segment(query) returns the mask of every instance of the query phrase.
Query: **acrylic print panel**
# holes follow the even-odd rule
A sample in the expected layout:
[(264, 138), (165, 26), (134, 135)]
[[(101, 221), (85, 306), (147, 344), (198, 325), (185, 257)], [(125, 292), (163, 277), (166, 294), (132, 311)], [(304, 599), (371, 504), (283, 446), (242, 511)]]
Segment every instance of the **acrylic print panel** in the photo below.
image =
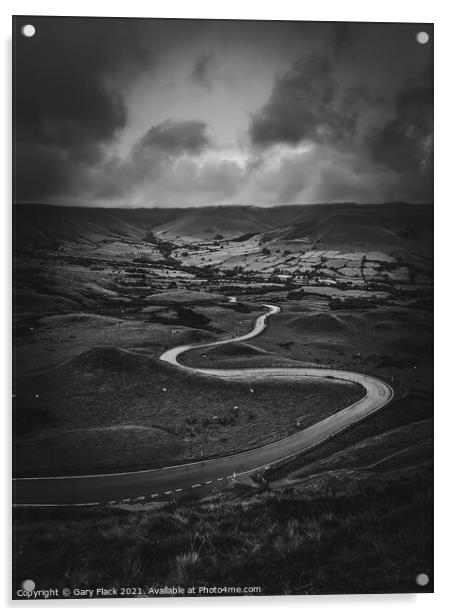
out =
[(432, 218), (432, 24), (203, 21), (50, 17), (14, 17), (14, 365), (13, 598), (22, 599), (184, 596), (432, 592)]

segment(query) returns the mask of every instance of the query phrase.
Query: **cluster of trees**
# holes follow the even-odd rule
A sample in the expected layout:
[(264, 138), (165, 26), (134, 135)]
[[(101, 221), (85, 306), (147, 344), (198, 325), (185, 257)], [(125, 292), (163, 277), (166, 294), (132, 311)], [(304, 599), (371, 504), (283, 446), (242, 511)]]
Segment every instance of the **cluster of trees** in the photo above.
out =
[(149, 232), (145, 238), (145, 242), (146, 241), (156, 246), (156, 247), (166, 259), (170, 258), (172, 251), (177, 248), (177, 245), (172, 242), (168, 240), (164, 240), (156, 236), (153, 232)]
[(202, 266), (193, 266), (187, 269), (193, 273), (199, 278), (214, 278), (218, 277), (218, 270), (212, 264), (207, 264)]

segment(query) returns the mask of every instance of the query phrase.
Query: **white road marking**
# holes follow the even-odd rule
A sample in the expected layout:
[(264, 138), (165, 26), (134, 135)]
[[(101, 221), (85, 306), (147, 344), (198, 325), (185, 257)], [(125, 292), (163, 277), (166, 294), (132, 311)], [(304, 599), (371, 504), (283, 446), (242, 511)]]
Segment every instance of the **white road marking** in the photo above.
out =
[(201, 487), (201, 484), (195, 484), (190, 487), (194, 488)]

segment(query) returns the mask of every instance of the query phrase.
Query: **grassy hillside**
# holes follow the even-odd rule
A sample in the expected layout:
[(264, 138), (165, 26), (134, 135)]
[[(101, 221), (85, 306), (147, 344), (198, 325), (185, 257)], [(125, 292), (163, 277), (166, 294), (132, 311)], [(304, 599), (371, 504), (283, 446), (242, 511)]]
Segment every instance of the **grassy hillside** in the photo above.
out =
[[(135, 508), (49, 509), (17, 509), (14, 516), (15, 542), (14, 584), (18, 586), (26, 576), (36, 580), (38, 587), (61, 587), (125, 585), (147, 588), (154, 586), (257, 586), (266, 594), (300, 594), (433, 592), (432, 427), (432, 399), (410, 394), (332, 440), (267, 474), (268, 484), (265, 489), (260, 482), (243, 485), (230, 484), (222, 493)], [(418, 587), (415, 580), (418, 573), (427, 573), (432, 581), (425, 587)]]
[(415, 584), (415, 577), (423, 571), (432, 577), (432, 546), (431, 469), (425, 464), (389, 473), (344, 470), (313, 475), (293, 486), (257, 492), (245, 486), (232, 488), (221, 494), (198, 501), (185, 501), (157, 506), (154, 510), (128, 511), (100, 508), (85, 511), (72, 509), (50, 510), (18, 510), (15, 514), (16, 533), (15, 584), (30, 576), (41, 587), (60, 587), (137, 586), (146, 589), (153, 586), (257, 586), (266, 594), (312, 594), (432, 592), (432, 583), (422, 589)]
[(251, 206), (214, 206), (199, 208), (138, 209), (118, 208), (63, 207), (39, 204), (17, 204), (14, 209), (14, 228), (16, 249), (53, 248), (66, 241), (94, 244), (106, 239), (143, 239), (152, 229), (165, 239), (173, 240), (178, 237), (201, 240), (211, 240), (216, 237), (233, 238), (243, 237), (255, 233), (264, 233), (264, 240), (290, 241), (308, 238), (321, 248), (350, 247), (386, 250), (412, 249), (416, 252), (430, 241), (429, 235), (432, 224), (433, 209), (431, 205), (418, 205), (399, 203), (363, 205), (350, 203), (340, 204), (329, 204), (277, 206), (266, 208)]
[(72, 207), (64, 207), (41, 204), (17, 204), (14, 208), (14, 232), (15, 248), (25, 250), (35, 247), (42, 248), (56, 248), (61, 243), (66, 241), (90, 244), (101, 242), (106, 239), (119, 238), (140, 239), (152, 228), (180, 215), (181, 209), (143, 209)]
[(272, 239), (287, 240), (308, 238), (317, 240), (316, 248), (337, 248), (343, 250), (350, 248), (373, 249), (394, 251), (409, 250), (416, 252), (430, 251), (432, 247), (433, 209), (432, 205), (418, 205), (402, 203), (386, 203), (384, 204), (328, 204), (303, 206), (291, 221), (289, 227), (281, 232), (273, 235)]
[(131, 354), (114, 347), (96, 347), (67, 361), (59, 367), (22, 378), (17, 380), (15, 394), (15, 443), (16, 473), (20, 475), (61, 474), (72, 472), (145, 468), (240, 451), (277, 439), (309, 425), (362, 397), (361, 386), (347, 383), (339, 384), (328, 380), (308, 379), (299, 384), (258, 383), (250, 387), (252, 382), (239, 384), (229, 383), (217, 379), (194, 376), (147, 356)]

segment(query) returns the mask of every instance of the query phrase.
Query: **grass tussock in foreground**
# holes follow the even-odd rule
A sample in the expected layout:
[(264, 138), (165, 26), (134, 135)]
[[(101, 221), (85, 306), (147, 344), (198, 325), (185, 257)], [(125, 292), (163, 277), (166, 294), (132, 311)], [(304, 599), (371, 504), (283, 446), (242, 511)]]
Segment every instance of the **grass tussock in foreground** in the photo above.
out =
[(142, 587), (173, 585), (190, 586), (260, 586), (264, 594), (296, 594), (406, 592), (432, 591), (432, 583), (423, 589), (416, 586), (415, 579), (418, 573), (424, 572), (432, 576), (432, 514), (431, 469), (428, 463), (415, 468), (411, 467), (397, 473), (371, 473), (348, 471), (324, 473), (323, 481), (306, 479), (295, 486), (275, 491), (252, 492), (244, 486), (230, 487), (226, 492), (202, 499), (163, 505), (155, 510), (127, 512), (113, 509), (17, 510), (15, 514), (15, 589), (26, 578), (33, 578), (39, 587), (70, 587), (129, 586)]

